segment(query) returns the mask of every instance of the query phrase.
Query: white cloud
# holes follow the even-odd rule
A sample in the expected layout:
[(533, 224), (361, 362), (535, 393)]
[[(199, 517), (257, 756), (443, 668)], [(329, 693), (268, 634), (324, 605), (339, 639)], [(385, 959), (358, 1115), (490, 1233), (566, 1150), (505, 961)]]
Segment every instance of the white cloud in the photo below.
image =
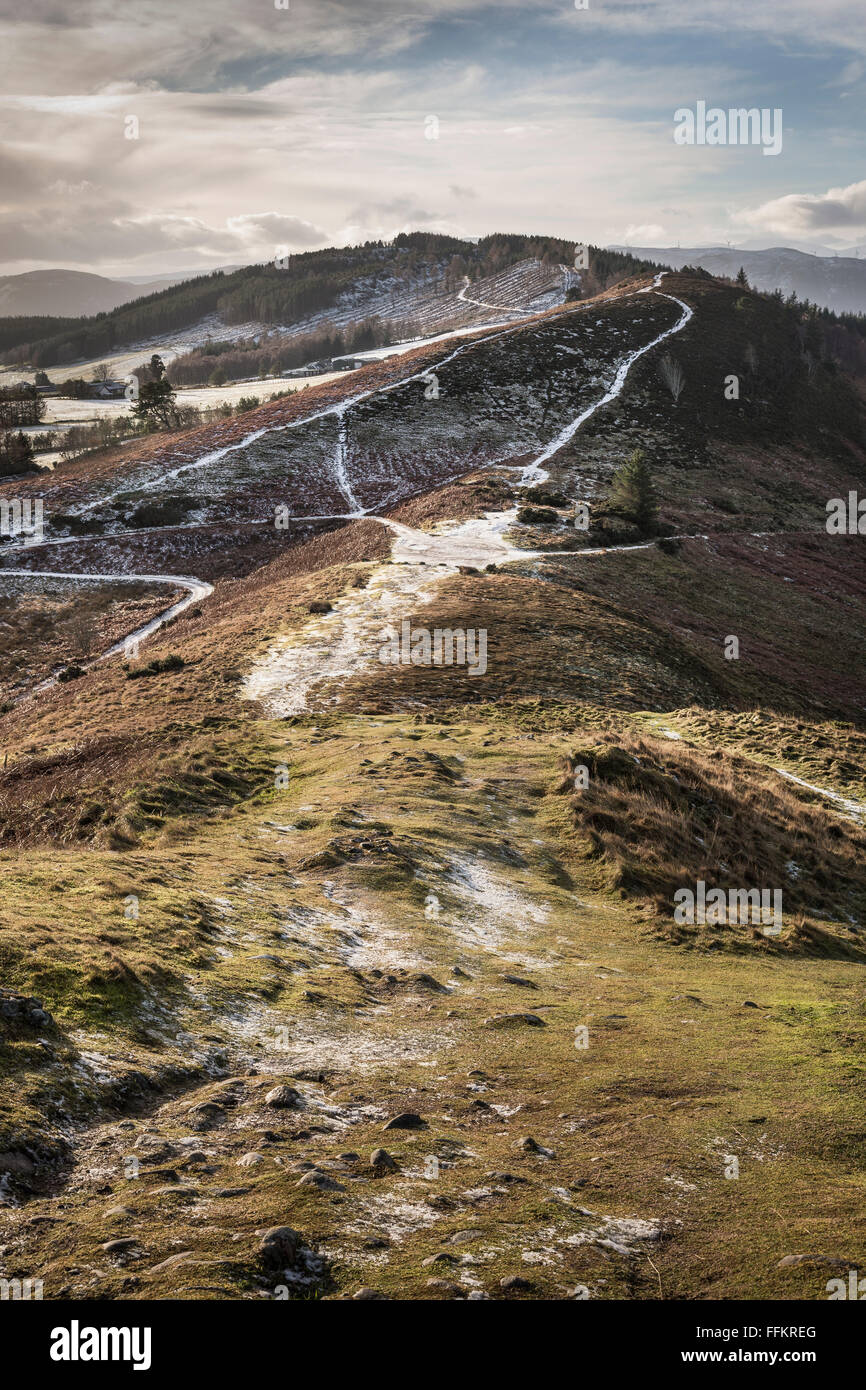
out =
[(842, 230), (859, 234), (866, 232), (866, 179), (843, 187), (831, 188), (821, 194), (793, 193), (766, 202), (755, 208), (742, 213), (739, 220), (751, 228), (790, 238), (810, 233)]
[(624, 243), (644, 246), (662, 243), (667, 234), (664, 227), (655, 223), (646, 224), (630, 224), (626, 229), (622, 239)]

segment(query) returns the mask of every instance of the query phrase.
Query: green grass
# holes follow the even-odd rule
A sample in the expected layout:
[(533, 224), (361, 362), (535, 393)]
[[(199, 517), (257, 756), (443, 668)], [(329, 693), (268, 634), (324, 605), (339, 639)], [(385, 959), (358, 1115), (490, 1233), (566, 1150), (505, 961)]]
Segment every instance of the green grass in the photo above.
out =
[[(330, 715), (257, 730), (292, 776), (286, 790), (181, 818), (173, 837), (120, 854), (88, 847), (37, 851), (15, 883), (21, 910), (3, 921), (4, 980), (39, 995), (57, 1019), (58, 1058), (46, 1064), (32, 1037), (16, 1040), (3, 1086), (3, 1135), (51, 1154), (61, 1142), (57, 1105), (93, 1119), (117, 1098), (119, 1081), (69, 1085), (71, 1062), (81, 1048), (112, 1056), (119, 1071), (148, 1073), (160, 1089), (136, 1093), (146, 1107), (131, 1132), (106, 1124), (107, 1187), (87, 1180), (67, 1194), (59, 1222), (28, 1237), (28, 1261), (48, 1270), (46, 1297), (261, 1297), (256, 1231), (288, 1222), (329, 1259), (330, 1274), (318, 1291), (332, 1297), (370, 1283), (397, 1298), (440, 1297), (426, 1280), (475, 1278), (496, 1297), (500, 1278), (517, 1272), (533, 1281), (528, 1297), (558, 1298), (582, 1282), (599, 1298), (822, 1298), (825, 1271), (775, 1268), (781, 1256), (806, 1250), (855, 1259), (863, 1246), (862, 1114), (857, 1094), (864, 1036), (863, 991), (850, 960), (790, 953), (688, 951), (656, 939), (641, 912), (588, 871), (569, 798), (556, 790), (579, 730), (610, 729), (611, 715), (586, 707), (548, 709), (527, 703), (515, 711), (456, 709), (444, 717)], [(121, 1161), (140, 1132), (155, 1132), (174, 1144), (191, 1134), (188, 1110), (220, 1088), (200, 1068), (217, 1055), (245, 1089), (237, 1120), (200, 1134), (208, 1166), (185, 1166), (183, 1146), (150, 1176), (128, 1180)], [(275, 1042), (287, 1027), (291, 1057), (325, 1072), (327, 1085), (292, 1082), (351, 1122), (347, 1130), (320, 1113), (262, 1109), (262, 1092), (294, 1069)], [(484, 869), (502, 897), (474, 916), (448, 866), (456, 854)], [(298, 1159), (328, 1164), (347, 1149), (357, 1153), (342, 1193), (299, 1188)], [(632, 1240), (628, 1256), (596, 1243), (628, 1217), (658, 1223), (658, 1240)], [(192, 1185), (206, 1221), (190, 1221), (190, 1204), (154, 1194), (168, 1170)], [(100, 1242), (130, 1232), (141, 1242), (141, 1258), (117, 1266), (101, 1257)], [(545, 1018), (546, 1028), (490, 1029), (483, 1021), (494, 1014), (530, 1010)], [(402, 1172), (376, 1180), (368, 1173), (369, 1152), (382, 1143), (397, 1157)], [(382, 1132), (383, 1118), (407, 1109), (423, 1114), (427, 1130)], [(556, 1153), (550, 1160), (523, 1153), (517, 1143), (527, 1133)], [(475, 1255), (474, 1265), (422, 1264), (438, 1252)], [(641, 719), (619, 716), (619, 740), (639, 736)], [(236, 1159), (251, 1149), (265, 1154), (263, 1166), (239, 1170)], [(190, 1259), (149, 1276), (147, 1270), (187, 1248)], [(739, 1157), (740, 1179), (724, 1178), (725, 1153)], [(120, 958), (132, 973), (112, 980), (105, 960)], [(139, 895), (138, 921), (123, 918), (124, 900)], [(430, 1154), (441, 1156), (439, 1178), (422, 1176)], [(440, 994), (416, 982), (423, 973), (449, 986)], [(429, 891), (440, 900), (439, 919), (423, 914)], [(589, 1028), (589, 1049), (575, 1049), (575, 1028)], [(482, 1232), (463, 1246), (448, 1237), (468, 1228)], [(507, 972), (535, 981), (532, 990), (504, 982)], [(486, 1175), (501, 1171), (528, 1181), (504, 1185)], [(371, 1237), (388, 1239), (384, 1254), (363, 1248)], [(130, 1207), (128, 1219), (104, 1216), (114, 1205)], [(330, 847), (339, 862), (313, 866)]]

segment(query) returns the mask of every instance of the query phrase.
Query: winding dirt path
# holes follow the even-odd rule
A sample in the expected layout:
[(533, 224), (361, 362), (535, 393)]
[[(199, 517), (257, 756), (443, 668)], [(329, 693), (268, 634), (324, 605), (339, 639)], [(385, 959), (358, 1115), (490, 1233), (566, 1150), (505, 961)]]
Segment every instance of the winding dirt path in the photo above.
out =
[[(467, 565), (476, 568), (564, 555), (594, 556), (607, 553), (607, 549), (548, 552), (517, 549), (504, 536), (517, 515), (516, 508), (475, 518), (439, 532), (420, 531), (385, 517), (371, 517), (395, 531), (390, 563), (375, 568), (365, 589), (346, 592), (327, 615), (278, 640), (256, 664), (244, 684), (244, 697), (258, 701), (271, 718), (303, 713), (314, 690), (373, 665), (392, 628), (413, 608), (430, 602), (439, 581)], [(606, 393), (576, 416), (531, 463), (522, 468), (518, 486), (527, 487), (546, 480), (549, 475), (542, 465), (551, 459), (593, 414), (621, 394), (632, 366), (647, 352), (686, 327), (694, 310), (672, 295), (661, 296), (679, 305), (683, 312), (677, 323), (622, 360)], [(657, 292), (664, 271), (650, 285), (635, 293)], [(345, 448), (338, 443), (337, 476)], [(623, 548), (638, 551), (655, 544), (651, 542)]]
[[(386, 518), (375, 517), (397, 533), (392, 558), (402, 566), (415, 566), (398, 581), (376, 574), (367, 589), (350, 596), (334, 611), (343, 627), (311, 625), (305, 630), (316, 651), (320, 676), (323, 659), (332, 675), (345, 674), (359, 665), (361, 630), (387, 621), (397, 603), (428, 602), (430, 584), (462, 565), (502, 564), (515, 559), (540, 558), (541, 552), (521, 551), (510, 545), (502, 535), (517, 515), (511, 511), (477, 518), (439, 534), (417, 531)], [(461, 344), (444, 357), (385, 386), (373, 387), (288, 423), (255, 430), (241, 440), (205, 454), (139, 486), (145, 492), (245, 448), (263, 436), (335, 416), (339, 422), (334, 461), (335, 478), (351, 509), (346, 519), (372, 515), (359, 506), (346, 472), (347, 414), (355, 404), (425, 379), (474, 347), (521, 330), (517, 322)], [(659, 290), (664, 271), (636, 294), (656, 293), (678, 304), (684, 312), (676, 324), (622, 360), (607, 392), (573, 419), (530, 464), (522, 469), (518, 486), (528, 487), (549, 477), (543, 465), (569, 441), (584, 422), (621, 393), (631, 368), (645, 353), (686, 327), (694, 311), (680, 300)], [(191, 604), (209, 596), (214, 586), (190, 576), (51, 572), (32, 570), (0, 570), (20, 578), (63, 578), (83, 582), (150, 582), (187, 588), (188, 596), (117, 642), (97, 660), (106, 659), (147, 638)], [(310, 688), (308, 664), (299, 646), (271, 650), (250, 677), (250, 697), (267, 701), (276, 697), (278, 681), (297, 683), (298, 691)], [(128, 490), (128, 485), (80, 507), (76, 514), (82, 516)], [(357, 609), (370, 609), (371, 594), (379, 601), (365, 622)], [(285, 695), (277, 703), (295, 705), (298, 698)], [(333, 653), (326, 652), (319, 636), (335, 645)], [(604, 554), (605, 549), (555, 554)], [(456, 297), (463, 298), (468, 285)]]

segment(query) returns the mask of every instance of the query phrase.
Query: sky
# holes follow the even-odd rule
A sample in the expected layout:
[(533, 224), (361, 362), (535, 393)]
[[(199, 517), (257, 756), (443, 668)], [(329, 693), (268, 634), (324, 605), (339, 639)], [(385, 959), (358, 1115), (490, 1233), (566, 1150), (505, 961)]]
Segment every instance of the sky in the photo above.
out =
[[(425, 229), (472, 237), (498, 232), (553, 235), (595, 244), (793, 246), (806, 250), (841, 250), (866, 243), (866, 11), (864, 0), (577, 0), (452, 0), (75, 0), (0, 0), (0, 272), (8, 274), (54, 266), (122, 277), (180, 273)], [(758, 144), (677, 144), (675, 112), (717, 107), (781, 110), (782, 149), (768, 156)]]

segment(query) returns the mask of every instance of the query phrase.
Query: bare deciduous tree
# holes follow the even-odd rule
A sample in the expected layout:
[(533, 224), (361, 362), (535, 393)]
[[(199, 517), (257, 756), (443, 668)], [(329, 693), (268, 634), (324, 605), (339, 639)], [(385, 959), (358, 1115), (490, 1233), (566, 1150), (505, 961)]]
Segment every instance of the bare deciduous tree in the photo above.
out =
[(668, 387), (676, 404), (685, 384), (685, 378), (683, 370), (679, 363), (668, 353), (659, 362), (658, 370), (662, 380)]
[(83, 658), (89, 656), (98, 639), (99, 634), (94, 612), (85, 607), (75, 609), (63, 624), (63, 634), (69, 645), (71, 655), (75, 658)]

